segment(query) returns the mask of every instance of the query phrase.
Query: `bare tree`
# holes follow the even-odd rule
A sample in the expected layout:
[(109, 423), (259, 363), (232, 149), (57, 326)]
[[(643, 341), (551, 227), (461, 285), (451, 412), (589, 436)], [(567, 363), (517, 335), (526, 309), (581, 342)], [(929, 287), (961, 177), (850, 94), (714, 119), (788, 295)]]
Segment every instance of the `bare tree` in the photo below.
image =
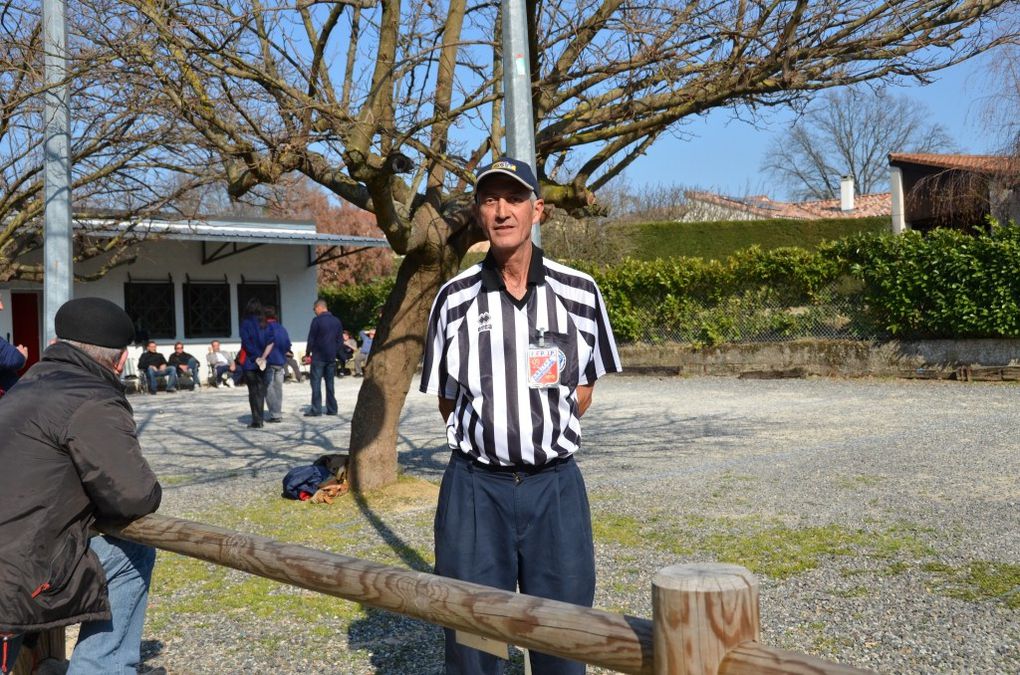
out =
[[(396, 446), (400, 412), (422, 352), (427, 313), (438, 286), (454, 272), (466, 248), (481, 237), (464, 206), (474, 167), (502, 146), (499, 3), (436, 2), (402, 3), (398, 0), (351, 0), (266, 4), (261, 0), (206, 0), (202, 2), (127, 0), (115, 8), (121, 21), (132, 7), (140, 41), (109, 40), (108, 48), (132, 72), (145, 73), (152, 103), (171, 118), (187, 121), (201, 136), (200, 150), (217, 153), (232, 196), (296, 171), (372, 214), (397, 253), (403, 256), (394, 291), (385, 308), (352, 423), (353, 478), (357, 489), (372, 488), (396, 480)], [(595, 211), (594, 193), (690, 116), (724, 105), (756, 107), (788, 104), (827, 87), (900, 77), (924, 79), (928, 73), (972, 57), (1016, 32), (989, 35), (986, 26), (1007, 21), (1008, 0), (917, 0), (911, 3), (877, 0), (753, 3), (736, 0), (651, 0), (647, 2), (553, 0), (527, 3), (539, 178), (547, 201), (573, 214)]]
[(795, 198), (824, 200), (839, 197), (841, 177), (852, 176), (857, 193), (868, 194), (886, 189), (888, 179), (888, 153), (893, 152), (932, 152), (948, 150), (953, 144), (942, 125), (927, 123), (928, 110), (908, 97), (864, 88), (829, 91), (814, 104), (786, 131), (776, 136), (761, 167), (781, 179)]
[[(380, 238), (382, 234), (376, 223), (374, 215), (352, 205), (348, 202), (331, 199), (329, 193), (302, 176), (284, 180), (269, 201), (269, 211), (283, 217), (314, 220), (318, 232)], [(334, 252), (333, 256), (318, 265), (318, 281), (320, 286), (334, 286), (361, 283), (392, 274), (394, 269), (394, 257), (392, 251), (382, 248), (359, 250), (355, 247), (353, 252)]]
[(998, 50), (998, 57), (986, 74), (986, 88), (988, 93), (983, 102), (983, 120), (984, 126), (996, 143), (1000, 152), (1020, 158), (1020, 44), (1013, 44)]
[[(69, 26), (69, 66), (66, 79), (73, 105), (70, 152), (72, 164), (72, 199), (76, 215), (115, 211), (122, 217), (137, 216), (170, 207), (178, 197), (200, 184), (216, 179), (216, 175), (203, 168), (182, 172), (183, 166), (209, 164), (195, 155), (198, 151), (182, 134), (193, 132), (176, 121), (144, 114), (144, 90), (130, 83), (131, 74), (123, 71), (110, 52), (96, 47), (89, 37), (108, 28), (95, 24), (96, 12), (86, 5), (74, 5)], [(42, 264), (25, 262), (25, 255), (42, 247), (43, 211), (43, 78), (40, 3), (15, 1), (3, 3), (0, 9), (0, 280), (42, 280)], [(111, 237), (91, 237), (85, 232), (76, 230), (74, 260), (98, 259), (100, 263), (86, 279), (98, 278), (114, 266), (130, 262), (137, 239), (129, 233)], [(177, 150), (188, 150), (187, 158)]]
[(597, 197), (598, 202), (608, 216), (609, 222), (618, 223), (669, 221), (680, 219), (689, 210), (685, 193), (690, 188), (676, 183), (647, 185), (637, 188), (630, 184), (626, 176), (620, 176), (598, 191)]

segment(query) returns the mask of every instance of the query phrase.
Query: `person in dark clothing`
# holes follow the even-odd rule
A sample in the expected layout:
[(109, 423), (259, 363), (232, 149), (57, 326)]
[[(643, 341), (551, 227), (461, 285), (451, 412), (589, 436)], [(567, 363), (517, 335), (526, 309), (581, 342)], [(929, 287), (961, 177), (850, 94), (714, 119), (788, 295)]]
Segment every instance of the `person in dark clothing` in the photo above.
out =
[(65, 303), (55, 314), (57, 339), (0, 404), (0, 536), (0, 673), (13, 669), (22, 640), (28, 634), (72, 624), (82, 624), (67, 673), (134, 673), (139, 662), (147, 595), (155, 558), (154, 548), (105, 535), (91, 536), (94, 521), (127, 522), (158, 510), (162, 488), (140, 451), (132, 411), (119, 378), (135, 331), (129, 316), (113, 303), (99, 298), (79, 298)]
[[(0, 398), (18, 381), (18, 372), (24, 367), (28, 354), (27, 348), (19, 343), (16, 347), (0, 337)], [(0, 299), (0, 312), (5, 308), (0, 297)]]
[(283, 385), (287, 360), (286, 354), (291, 350), (292, 346), (287, 329), (279, 322), (275, 306), (265, 306), (265, 312), (267, 323), (268, 343), (272, 345), (271, 349), (266, 359), (267, 367), (265, 372), (267, 385), (266, 401), (267, 409), (266, 421), (273, 423), (282, 422), (282, 407)]
[(146, 351), (139, 357), (137, 366), (139, 375), (147, 378), (149, 393), (155, 395), (158, 389), (158, 381), (161, 377), (166, 379), (166, 392), (171, 393), (176, 391), (178, 382), (176, 369), (169, 364), (163, 355), (157, 351), (157, 344), (153, 341), (148, 341)]
[(326, 400), (326, 415), (338, 415), (338, 406), (334, 390), (337, 354), (342, 343), (343, 326), (340, 320), (329, 312), (326, 301), (320, 298), (315, 302), (313, 309), (315, 316), (311, 323), (306, 344), (306, 356), (310, 356), (310, 377), (312, 392), (310, 409), (303, 414), (308, 418), (322, 415), (322, 400), (321, 383), (325, 380)]
[(178, 379), (178, 384), (183, 376), (187, 376), (194, 382), (194, 386), (197, 390), (201, 388), (201, 377), (198, 360), (192, 355), (184, 351), (184, 346), (182, 342), (177, 342), (174, 347), (174, 352), (168, 360), (168, 365), (174, 368)]
[(240, 336), (243, 350), (247, 353), (242, 366), (243, 376), (248, 388), (248, 395), (252, 418), (247, 428), (262, 428), (264, 424), (264, 417), (267, 383), (264, 371), (267, 363), (266, 359), (272, 348), (267, 327), (267, 323), (261, 303), (257, 298), (253, 298), (246, 304), (245, 317), (240, 327)]

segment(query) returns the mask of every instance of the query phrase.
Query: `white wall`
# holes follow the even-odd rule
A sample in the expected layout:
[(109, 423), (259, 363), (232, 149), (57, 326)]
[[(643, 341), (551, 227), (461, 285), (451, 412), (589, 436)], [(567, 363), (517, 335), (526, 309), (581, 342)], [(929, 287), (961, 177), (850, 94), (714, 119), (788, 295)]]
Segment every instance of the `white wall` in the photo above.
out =
[[(203, 266), (201, 242), (161, 240), (142, 243), (134, 264), (116, 268), (98, 281), (74, 284), (74, 297), (96, 296), (106, 298), (124, 307), (124, 287), (129, 275), (136, 280), (167, 279), (171, 274), (175, 291), (177, 336), (173, 339), (157, 339), (162, 354), (169, 357), (174, 341), (184, 341), (186, 350), (203, 361), (211, 338), (185, 339), (184, 333), (183, 285), (189, 274), (192, 280), (207, 281), (227, 281), (231, 287), (230, 299), (231, 334), (219, 337), (224, 349), (235, 352), (239, 346), (236, 288), (243, 274), (246, 282), (275, 282), (279, 276), (281, 306), (277, 308), (283, 324), (291, 335), (296, 355), (303, 353), (309, 324), (314, 315), (312, 309), (317, 293), (317, 267), (308, 265), (308, 247), (303, 245), (263, 245)], [(41, 284), (21, 283), (5, 284), (2, 290), (5, 307), (9, 307), (10, 288), (41, 290)], [(0, 336), (11, 330), (9, 311), (5, 309), (0, 315)], [(100, 267), (97, 261), (89, 261), (76, 268), (77, 274), (88, 274)], [(143, 347), (131, 347), (130, 358), (136, 359)], [(207, 251), (211, 252), (220, 245), (207, 244)]]

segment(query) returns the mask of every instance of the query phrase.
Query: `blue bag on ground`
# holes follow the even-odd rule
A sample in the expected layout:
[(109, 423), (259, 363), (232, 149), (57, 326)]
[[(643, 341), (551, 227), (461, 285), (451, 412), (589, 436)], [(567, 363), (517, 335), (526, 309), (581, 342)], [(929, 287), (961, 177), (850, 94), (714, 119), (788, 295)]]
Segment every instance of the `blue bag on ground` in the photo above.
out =
[(283, 491), (282, 496), (291, 499), (301, 499), (301, 492), (306, 493), (305, 500), (319, 489), (319, 485), (334, 476), (325, 465), (308, 465), (294, 468), (288, 471), (282, 482)]

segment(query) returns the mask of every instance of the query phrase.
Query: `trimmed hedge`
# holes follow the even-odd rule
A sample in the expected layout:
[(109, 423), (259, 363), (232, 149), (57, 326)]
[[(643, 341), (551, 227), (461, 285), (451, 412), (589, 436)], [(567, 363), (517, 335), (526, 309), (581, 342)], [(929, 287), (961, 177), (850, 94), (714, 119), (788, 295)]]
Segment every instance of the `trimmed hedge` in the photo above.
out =
[(796, 248), (746, 249), (722, 261), (684, 258), (643, 261), (628, 259), (610, 268), (576, 264), (594, 276), (602, 289), (613, 326), (622, 342), (645, 340), (672, 333), (699, 336), (695, 341), (710, 344), (733, 340), (776, 339), (808, 331), (817, 316), (812, 310), (825, 304), (853, 308), (847, 320), (857, 332), (877, 337), (916, 338), (1020, 338), (1020, 228), (1002, 227), (985, 234), (971, 235), (949, 230), (936, 230), (928, 234), (863, 234), (820, 246), (816, 253)]
[[(621, 342), (677, 339), (670, 335), (694, 336), (687, 339), (704, 345), (743, 340), (772, 340), (843, 331), (849, 335), (882, 338), (1020, 338), (1020, 228), (1011, 225), (975, 235), (952, 230), (935, 230), (927, 234), (911, 231), (900, 235), (867, 233), (823, 244), (815, 251), (789, 247), (767, 250), (754, 245), (722, 260), (682, 257), (643, 261), (629, 258), (611, 267), (574, 261), (576, 267), (591, 274), (601, 286), (615, 334)], [(351, 331), (373, 325), (395, 282), (391, 276), (374, 282), (321, 291), (333, 311)]]
[(889, 216), (848, 219), (801, 220), (779, 219), (752, 221), (697, 222), (693, 223), (667, 222), (608, 225), (631, 243), (630, 256), (640, 260), (649, 260), (672, 257), (698, 257), (722, 260), (744, 249), (756, 245), (765, 250), (794, 247), (815, 251), (825, 241), (836, 240), (862, 233), (880, 233), (890, 231)]
[(990, 232), (975, 236), (954, 230), (937, 229), (926, 235), (911, 231), (895, 237), (855, 237), (832, 245), (823, 254), (837, 260), (846, 271), (865, 285), (862, 294), (868, 306), (867, 321), (897, 337), (910, 338), (1018, 338), (1020, 332), (1020, 227), (994, 227)]

